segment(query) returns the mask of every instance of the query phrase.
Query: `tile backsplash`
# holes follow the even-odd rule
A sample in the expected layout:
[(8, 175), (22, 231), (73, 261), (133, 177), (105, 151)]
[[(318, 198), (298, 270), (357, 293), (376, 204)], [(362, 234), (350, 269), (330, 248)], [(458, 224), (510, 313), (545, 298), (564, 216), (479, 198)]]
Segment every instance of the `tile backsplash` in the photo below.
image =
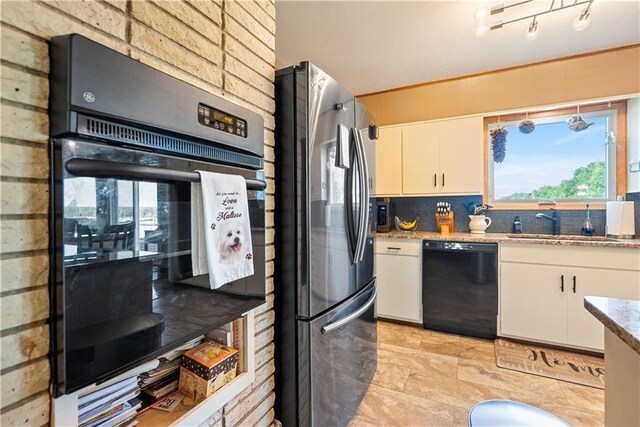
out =
[(640, 238), (640, 192), (635, 192), (631, 193), (627, 193), (626, 200), (634, 202), (634, 214), (635, 230), (635, 234), (636, 238)]
[[(455, 216), (455, 232), (468, 232), (468, 213), (465, 206), (472, 201), (478, 204), (482, 203), (482, 196), (470, 196), (450, 196), (390, 198), (390, 212), (403, 220), (410, 220), (417, 216), (421, 217), (417, 229), (423, 231), (436, 231), (435, 213), (437, 202), (445, 201), (450, 203)], [(535, 218), (536, 213), (548, 211), (548, 207), (537, 210), (490, 210), (487, 215), (493, 221), (486, 232), (503, 233), (511, 233), (514, 216), (519, 216), (522, 226), (522, 233), (545, 234), (551, 234), (552, 226), (549, 220)], [(585, 209), (560, 211), (560, 234), (580, 235), (585, 218)], [(596, 230), (595, 234), (601, 236), (605, 234), (605, 227), (606, 211), (602, 209), (592, 209), (590, 215), (591, 221)], [(640, 193), (628, 193), (628, 200), (635, 200), (636, 232), (638, 236), (640, 204)]]

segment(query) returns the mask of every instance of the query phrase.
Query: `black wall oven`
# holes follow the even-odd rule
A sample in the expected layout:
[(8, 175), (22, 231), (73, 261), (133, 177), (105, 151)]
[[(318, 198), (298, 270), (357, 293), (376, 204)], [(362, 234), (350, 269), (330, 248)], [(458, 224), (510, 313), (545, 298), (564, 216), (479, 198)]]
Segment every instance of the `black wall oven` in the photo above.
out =
[[(263, 120), (260, 116), (154, 70), (78, 35), (56, 38), (51, 43), (52, 71), (51, 118), (52, 206), (51, 229), (52, 372), (55, 395), (65, 394), (114, 376), (236, 318), (265, 301), (265, 202), (262, 145)], [(210, 291), (208, 275), (193, 276), (191, 264), (191, 183), (200, 179), (197, 170), (240, 175), (247, 181), (255, 274)], [(156, 104), (171, 93), (174, 105)]]

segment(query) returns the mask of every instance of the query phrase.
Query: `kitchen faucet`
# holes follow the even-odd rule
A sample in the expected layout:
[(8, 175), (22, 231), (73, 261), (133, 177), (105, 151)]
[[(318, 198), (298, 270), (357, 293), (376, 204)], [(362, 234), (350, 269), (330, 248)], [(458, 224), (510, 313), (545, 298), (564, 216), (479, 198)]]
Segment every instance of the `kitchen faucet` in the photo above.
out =
[(537, 219), (546, 219), (551, 221), (552, 223), (552, 234), (555, 235), (559, 235), (560, 233), (560, 213), (555, 209), (551, 208), (552, 216), (542, 213), (537, 213), (536, 216)]

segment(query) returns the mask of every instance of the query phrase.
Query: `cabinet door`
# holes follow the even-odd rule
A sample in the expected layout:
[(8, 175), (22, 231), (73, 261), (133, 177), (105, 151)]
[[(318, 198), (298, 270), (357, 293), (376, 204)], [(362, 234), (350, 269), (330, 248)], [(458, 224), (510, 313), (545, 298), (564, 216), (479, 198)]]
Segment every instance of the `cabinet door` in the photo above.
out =
[[(567, 319), (566, 296), (569, 290), (567, 276), (567, 269), (563, 267), (501, 262), (500, 299), (501, 335), (505, 335), (562, 344), (566, 343), (567, 337)], [(561, 288), (561, 279), (564, 275), (564, 292)]]
[(379, 128), (379, 138), (376, 143), (376, 166), (375, 170), (376, 182), (375, 190), (377, 195), (400, 195), (402, 191), (402, 129), (398, 127), (392, 128)]
[(483, 189), (484, 177), (483, 144), (483, 119), (479, 116), (469, 118), (440, 121), (439, 139), (440, 143), (439, 156), (439, 172), (438, 181), (441, 193), (464, 193), (481, 194)]
[(402, 160), (402, 188), (403, 194), (432, 194), (439, 192), (438, 169), (439, 146), (438, 142), (439, 126), (436, 122), (417, 125), (407, 126), (403, 129)]
[[(569, 284), (568, 292), (569, 297), (568, 312), (568, 344), (604, 351), (604, 325), (584, 308), (584, 296), (600, 296), (624, 299), (640, 300), (640, 271), (581, 268), (571, 268), (568, 270)], [(575, 277), (575, 292), (572, 284)]]
[(412, 256), (376, 254), (376, 270), (378, 293), (376, 304), (376, 313), (379, 317), (395, 319), (418, 323), (422, 323), (422, 278), (420, 257)]

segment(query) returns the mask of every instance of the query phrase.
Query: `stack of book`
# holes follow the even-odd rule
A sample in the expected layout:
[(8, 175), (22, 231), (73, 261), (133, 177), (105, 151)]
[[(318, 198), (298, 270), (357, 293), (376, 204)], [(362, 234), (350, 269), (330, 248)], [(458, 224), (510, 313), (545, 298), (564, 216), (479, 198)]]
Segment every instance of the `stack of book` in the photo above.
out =
[(136, 375), (98, 389), (93, 389), (85, 394), (79, 396), (78, 403), (78, 425), (82, 427), (134, 427), (138, 422), (136, 418), (137, 411), (141, 406), (141, 401), (137, 398), (140, 392), (137, 375)]
[[(139, 385), (142, 390), (140, 397), (142, 404), (139, 412), (143, 412), (147, 409), (152, 408), (167, 410), (163, 402), (168, 399), (179, 402), (176, 398), (176, 394), (178, 390), (179, 378), (179, 372), (182, 355), (187, 351), (201, 344), (204, 340), (204, 336), (199, 336), (180, 347), (160, 357), (158, 366), (151, 370), (142, 373), (139, 377)], [(176, 406), (171, 404), (171, 409)]]

